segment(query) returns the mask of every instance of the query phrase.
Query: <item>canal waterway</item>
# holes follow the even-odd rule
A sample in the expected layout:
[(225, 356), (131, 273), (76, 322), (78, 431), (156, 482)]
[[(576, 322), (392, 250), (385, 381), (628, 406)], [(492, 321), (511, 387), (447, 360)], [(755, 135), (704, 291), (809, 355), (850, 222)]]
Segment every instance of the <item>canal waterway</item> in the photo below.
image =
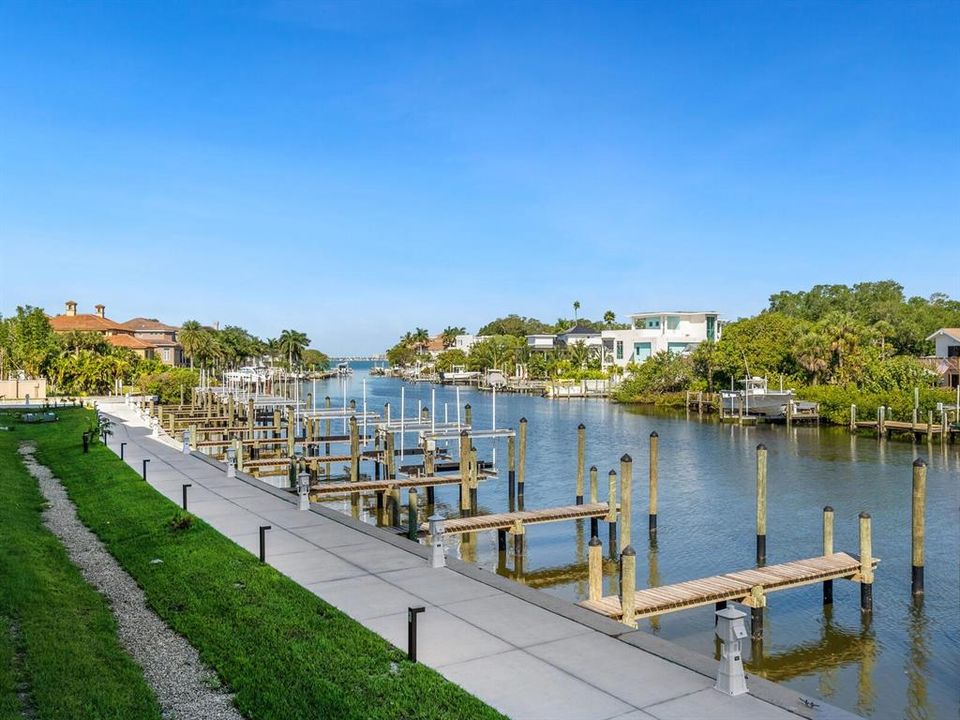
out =
[[(724, 425), (682, 413), (651, 413), (599, 400), (550, 400), (532, 396), (497, 394), (497, 426), (515, 428), (521, 416), (528, 419), (525, 509), (574, 504), (577, 424), (586, 425), (586, 465), (599, 468), (601, 501), (607, 498), (607, 474), (627, 452), (634, 460), (633, 542), (638, 558), (638, 587), (661, 585), (753, 567), (755, 535), (756, 444), (768, 446), (767, 562), (771, 564), (815, 556), (822, 552), (822, 507), (830, 504), (835, 510), (835, 551), (858, 553), (858, 513), (868, 511), (873, 519), (873, 552), (881, 561), (876, 572), (873, 615), (865, 622), (860, 613), (858, 584), (836, 580), (833, 607), (823, 608), (819, 585), (769, 594), (763, 646), (751, 648), (747, 670), (854, 712), (874, 718), (957, 718), (960, 703), (960, 446), (892, 441), (852, 435), (844, 428)], [(481, 534), (474, 542), (450, 547), (469, 561), (572, 602), (585, 599), (588, 522), (563, 522), (528, 527), (522, 568), (515, 568), (512, 550), (499, 560), (495, 532)], [(456, 419), (456, 389), (367, 375), (368, 364), (358, 364), (349, 379), (316, 382), (316, 404), (329, 394), (337, 406), (344, 395), (361, 405), (364, 383), (369, 410), (382, 412), (385, 402), (391, 403), (393, 418), (399, 418), (401, 387), (405, 388), (406, 417), (415, 417), (419, 402), (441, 418)], [(712, 606), (639, 621), (641, 629), (707, 655), (716, 654)], [(918, 456), (928, 463), (926, 527), (926, 593), (921, 603), (911, 601), (911, 465)], [(646, 533), (648, 438), (653, 430), (659, 434), (659, 531), (655, 548), (650, 546)], [(495, 445), (501, 476), (481, 482), (478, 495), (481, 512), (507, 511), (506, 441)], [(492, 427), (492, 394), (461, 387), (460, 403), (471, 403), (475, 428)], [(458, 488), (438, 487), (435, 494), (441, 514), (457, 514)], [(606, 567), (604, 594), (616, 593), (615, 562)], [(480, 458), (491, 459), (494, 441), (476, 440)], [(406, 447), (416, 446), (416, 436), (410, 435)], [(600, 523), (606, 553), (606, 526)]]

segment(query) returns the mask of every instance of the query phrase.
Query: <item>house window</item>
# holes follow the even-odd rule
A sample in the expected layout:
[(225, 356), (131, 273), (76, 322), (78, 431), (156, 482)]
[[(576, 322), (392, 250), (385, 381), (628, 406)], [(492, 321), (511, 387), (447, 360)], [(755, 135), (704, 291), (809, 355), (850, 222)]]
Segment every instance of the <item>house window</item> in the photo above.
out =
[(667, 316), (667, 330), (678, 330), (680, 320), (679, 316)]
[(716, 329), (716, 318), (713, 316), (706, 316), (706, 336), (707, 340), (711, 341), (715, 341)]
[(647, 329), (659, 329), (661, 325), (659, 318), (648, 318), (645, 320), (644, 327)]
[(651, 343), (647, 342), (643, 343), (634, 343), (634, 360), (638, 363), (645, 361), (651, 356)]
[(674, 343), (670, 342), (672, 343), (668, 343), (668, 351), (672, 353), (680, 354), (686, 351), (689, 347), (687, 343)]
[(947, 357), (960, 357), (960, 345), (951, 345), (947, 347)]
[(615, 352), (617, 360), (623, 360), (623, 341), (619, 340), (616, 341)]

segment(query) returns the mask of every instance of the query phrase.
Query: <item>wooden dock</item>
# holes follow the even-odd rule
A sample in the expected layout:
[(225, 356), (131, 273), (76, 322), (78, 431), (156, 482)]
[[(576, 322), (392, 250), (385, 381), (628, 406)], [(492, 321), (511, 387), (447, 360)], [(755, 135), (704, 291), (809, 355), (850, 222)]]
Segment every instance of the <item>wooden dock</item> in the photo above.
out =
[[(533, 524), (592, 518), (606, 518), (610, 513), (610, 505), (605, 502), (594, 503), (541, 509), (493, 514), (444, 520), (444, 535), (463, 534), (494, 530), (506, 530)], [(419, 527), (425, 533), (428, 529), (428, 524), (424, 523)]]
[(461, 483), (461, 476), (432, 476), (414, 477), (391, 480), (346, 482), (331, 482), (317, 483), (311, 486), (310, 493), (313, 496), (344, 495), (354, 493), (362, 493), (385, 492), (395, 489), (439, 486), (444, 485), (455, 485)]
[[(813, 558), (735, 572), (659, 587), (637, 590), (635, 594), (635, 619), (679, 611), (726, 601), (732, 601), (751, 606), (757, 585), (766, 593), (790, 589), (837, 579), (860, 580), (861, 560), (843, 552)], [(608, 596), (593, 600), (580, 601), (579, 605), (600, 614), (622, 621), (621, 602), (619, 596)], [(872, 566), (880, 561), (874, 557)]]

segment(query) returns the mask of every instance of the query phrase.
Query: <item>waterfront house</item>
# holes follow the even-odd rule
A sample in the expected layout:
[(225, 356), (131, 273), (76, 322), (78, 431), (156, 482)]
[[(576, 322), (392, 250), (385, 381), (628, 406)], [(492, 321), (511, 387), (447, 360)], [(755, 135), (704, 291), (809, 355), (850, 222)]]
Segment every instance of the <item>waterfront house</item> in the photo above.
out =
[(526, 336), (526, 340), (527, 348), (532, 352), (549, 352), (556, 349), (556, 336), (552, 334), (532, 334)]
[(689, 353), (702, 342), (719, 340), (722, 328), (718, 313), (714, 311), (669, 311), (661, 312), (638, 313), (631, 315), (631, 327), (627, 329), (602, 331), (604, 368), (614, 365), (625, 368), (630, 362), (639, 363), (660, 352)]
[(468, 354), (473, 345), (481, 340), (486, 339), (482, 336), (478, 336), (470, 334), (463, 334), (461, 335), (457, 335), (453, 349), (458, 349)]
[(941, 328), (926, 339), (935, 343), (935, 352), (933, 356), (929, 356), (921, 359), (924, 365), (937, 374), (941, 385), (948, 387), (960, 387), (960, 328)]
[(49, 317), (50, 326), (56, 333), (81, 332), (92, 332), (100, 334), (110, 345), (129, 349), (142, 358), (158, 358), (168, 365), (178, 366), (183, 364), (183, 350), (177, 339), (178, 328), (162, 324), (156, 320), (144, 318), (135, 318), (125, 323), (118, 323), (105, 316), (105, 305), (99, 303), (95, 307), (95, 313), (77, 313), (77, 301), (68, 300), (65, 304), (65, 312), (59, 315)]

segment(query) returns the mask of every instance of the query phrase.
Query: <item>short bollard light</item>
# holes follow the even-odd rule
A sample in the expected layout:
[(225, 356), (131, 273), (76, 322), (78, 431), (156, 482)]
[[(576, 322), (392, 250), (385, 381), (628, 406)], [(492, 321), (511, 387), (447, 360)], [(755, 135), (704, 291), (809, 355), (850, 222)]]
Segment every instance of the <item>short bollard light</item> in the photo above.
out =
[(303, 472), (298, 475), (297, 487), (299, 500), (299, 510), (304, 511), (309, 510), (310, 504), (309, 500), (310, 480), (310, 476), (309, 472)]
[(264, 525), (259, 527), (259, 559), (261, 563), (265, 563), (266, 553), (266, 532), (272, 529), (272, 526)]
[(182, 453), (186, 455), (190, 455), (190, 431), (185, 429), (182, 433)]
[(417, 663), (417, 616), (425, 611), (425, 607), (421, 606), (417, 607), (408, 607), (408, 658), (412, 663)]
[(127, 443), (125, 442), (121, 442), (120, 445), (120, 459), (124, 461), (124, 453), (125, 447)]
[(188, 489), (193, 485), (189, 483), (183, 483), (182, 486), (182, 509), (187, 512), (188, 506)]
[(90, 435), (89, 431), (84, 431), (82, 436), (83, 448), (83, 453), (88, 453), (89, 451), (90, 439)]
[(227, 462), (226, 474), (228, 478), (236, 478), (236, 450), (231, 447), (226, 450)]
[(747, 614), (732, 607), (727, 607), (716, 611), (717, 623), (715, 631), (722, 644), (720, 665), (717, 681), (714, 688), (719, 691), (732, 696), (741, 695), (747, 692), (742, 659), (742, 642), (747, 636), (744, 620)]
[(142, 460), (142, 478), (145, 482), (147, 478), (147, 465), (150, 461), (149, 457)]
[(438, 568), (445, 567), (445, 558), (443, 540), (444, 527), (443, 522), (444, 518), (439, 515), (434, 515), (428, 518), (432, 549), (431, 562), (431, 568)]

